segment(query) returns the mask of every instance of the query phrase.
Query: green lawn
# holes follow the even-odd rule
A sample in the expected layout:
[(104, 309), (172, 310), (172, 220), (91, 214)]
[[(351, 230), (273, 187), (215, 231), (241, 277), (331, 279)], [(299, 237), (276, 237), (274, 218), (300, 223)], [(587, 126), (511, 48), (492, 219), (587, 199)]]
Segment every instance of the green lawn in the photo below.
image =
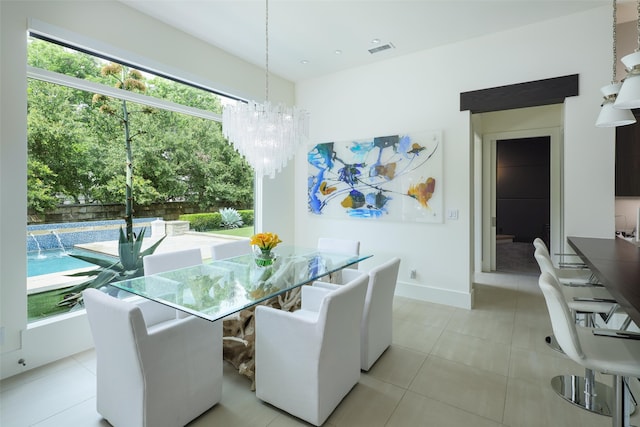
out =
[(212, 231), (208, 231), (208, 233), (215, 234), (235, 236), (242, 237), (251, 237), (254, 233), (254, 229), (253, 225), (250, 226), (232, 229), (221, 229)]
[(28, 295), (28, 320), (31, 321), (37, 320), (57, 314), (61, 314), (70, 311), (69, 307), (60, 307), (56, 305), (63, 299), (63, 289), (54, 290), (38, 293)]

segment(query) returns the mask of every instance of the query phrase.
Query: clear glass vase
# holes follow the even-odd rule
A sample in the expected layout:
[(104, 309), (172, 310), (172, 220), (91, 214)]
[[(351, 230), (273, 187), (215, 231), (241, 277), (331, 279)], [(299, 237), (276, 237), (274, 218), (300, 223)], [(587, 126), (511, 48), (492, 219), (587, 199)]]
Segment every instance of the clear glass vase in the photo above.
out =
[(274, 262), (276, 257), (274, 253), (269, 249), (264, 249), (256, 248), (254, 251), (254, 258), (257, 265), (261, 267), (266, 267), (272, 265)]

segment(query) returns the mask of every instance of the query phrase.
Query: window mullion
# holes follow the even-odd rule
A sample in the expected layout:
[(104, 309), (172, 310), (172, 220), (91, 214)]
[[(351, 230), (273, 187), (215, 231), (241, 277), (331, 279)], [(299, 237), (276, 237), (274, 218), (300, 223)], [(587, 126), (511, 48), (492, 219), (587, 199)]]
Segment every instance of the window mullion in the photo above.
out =
[(222, 116), (219, 114), (157, 98), (146, 95), (108, 86), (98, 83), (31, 66), (27, 66), (27, 76), (31, 78), (68, 87), (90, 92), (97, 93), (110, 97), (121, 99), (152, 107), (189, 115), (219, 122), (222, 122)]

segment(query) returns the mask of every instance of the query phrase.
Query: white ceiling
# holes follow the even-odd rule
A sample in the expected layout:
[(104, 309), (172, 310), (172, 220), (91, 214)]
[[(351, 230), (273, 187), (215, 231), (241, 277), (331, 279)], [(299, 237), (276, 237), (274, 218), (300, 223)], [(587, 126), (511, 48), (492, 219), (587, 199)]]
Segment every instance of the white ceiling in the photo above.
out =
[[(474, 0), (469, 1), (401, 0), (269, 0), (269, 68), (270, 72), (295, 82), (314, 78), (322, 75), (468, 39), (602, 6), (612, 5), (611, 0), (500, 0), (496, 1)], [(243, 0), (119, 0), (127, 5), (261, 67), (265, 67), (265, 1)], [(631, 0), (618, 0), (618, 23), (635, 19), (635, 2)], [(372, 39), (379, 39), (381, 44), (392, 43), (396, 48), (371, 55), (368, 50), (374, 46)]]

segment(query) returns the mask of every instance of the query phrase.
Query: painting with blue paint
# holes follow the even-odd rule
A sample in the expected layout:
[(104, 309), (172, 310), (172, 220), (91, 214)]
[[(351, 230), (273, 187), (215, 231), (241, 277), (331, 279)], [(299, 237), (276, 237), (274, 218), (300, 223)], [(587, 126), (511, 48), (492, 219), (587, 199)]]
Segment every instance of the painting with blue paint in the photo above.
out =
[(442, 131), (426, 131), (413, 134), (391, 135), (351, 141), (334, 141), (313, 145), (307, 154), (308, 168), (308, 211), (315, 215), (330, 217), (378, 219), (405, 221), (442, 222)]

